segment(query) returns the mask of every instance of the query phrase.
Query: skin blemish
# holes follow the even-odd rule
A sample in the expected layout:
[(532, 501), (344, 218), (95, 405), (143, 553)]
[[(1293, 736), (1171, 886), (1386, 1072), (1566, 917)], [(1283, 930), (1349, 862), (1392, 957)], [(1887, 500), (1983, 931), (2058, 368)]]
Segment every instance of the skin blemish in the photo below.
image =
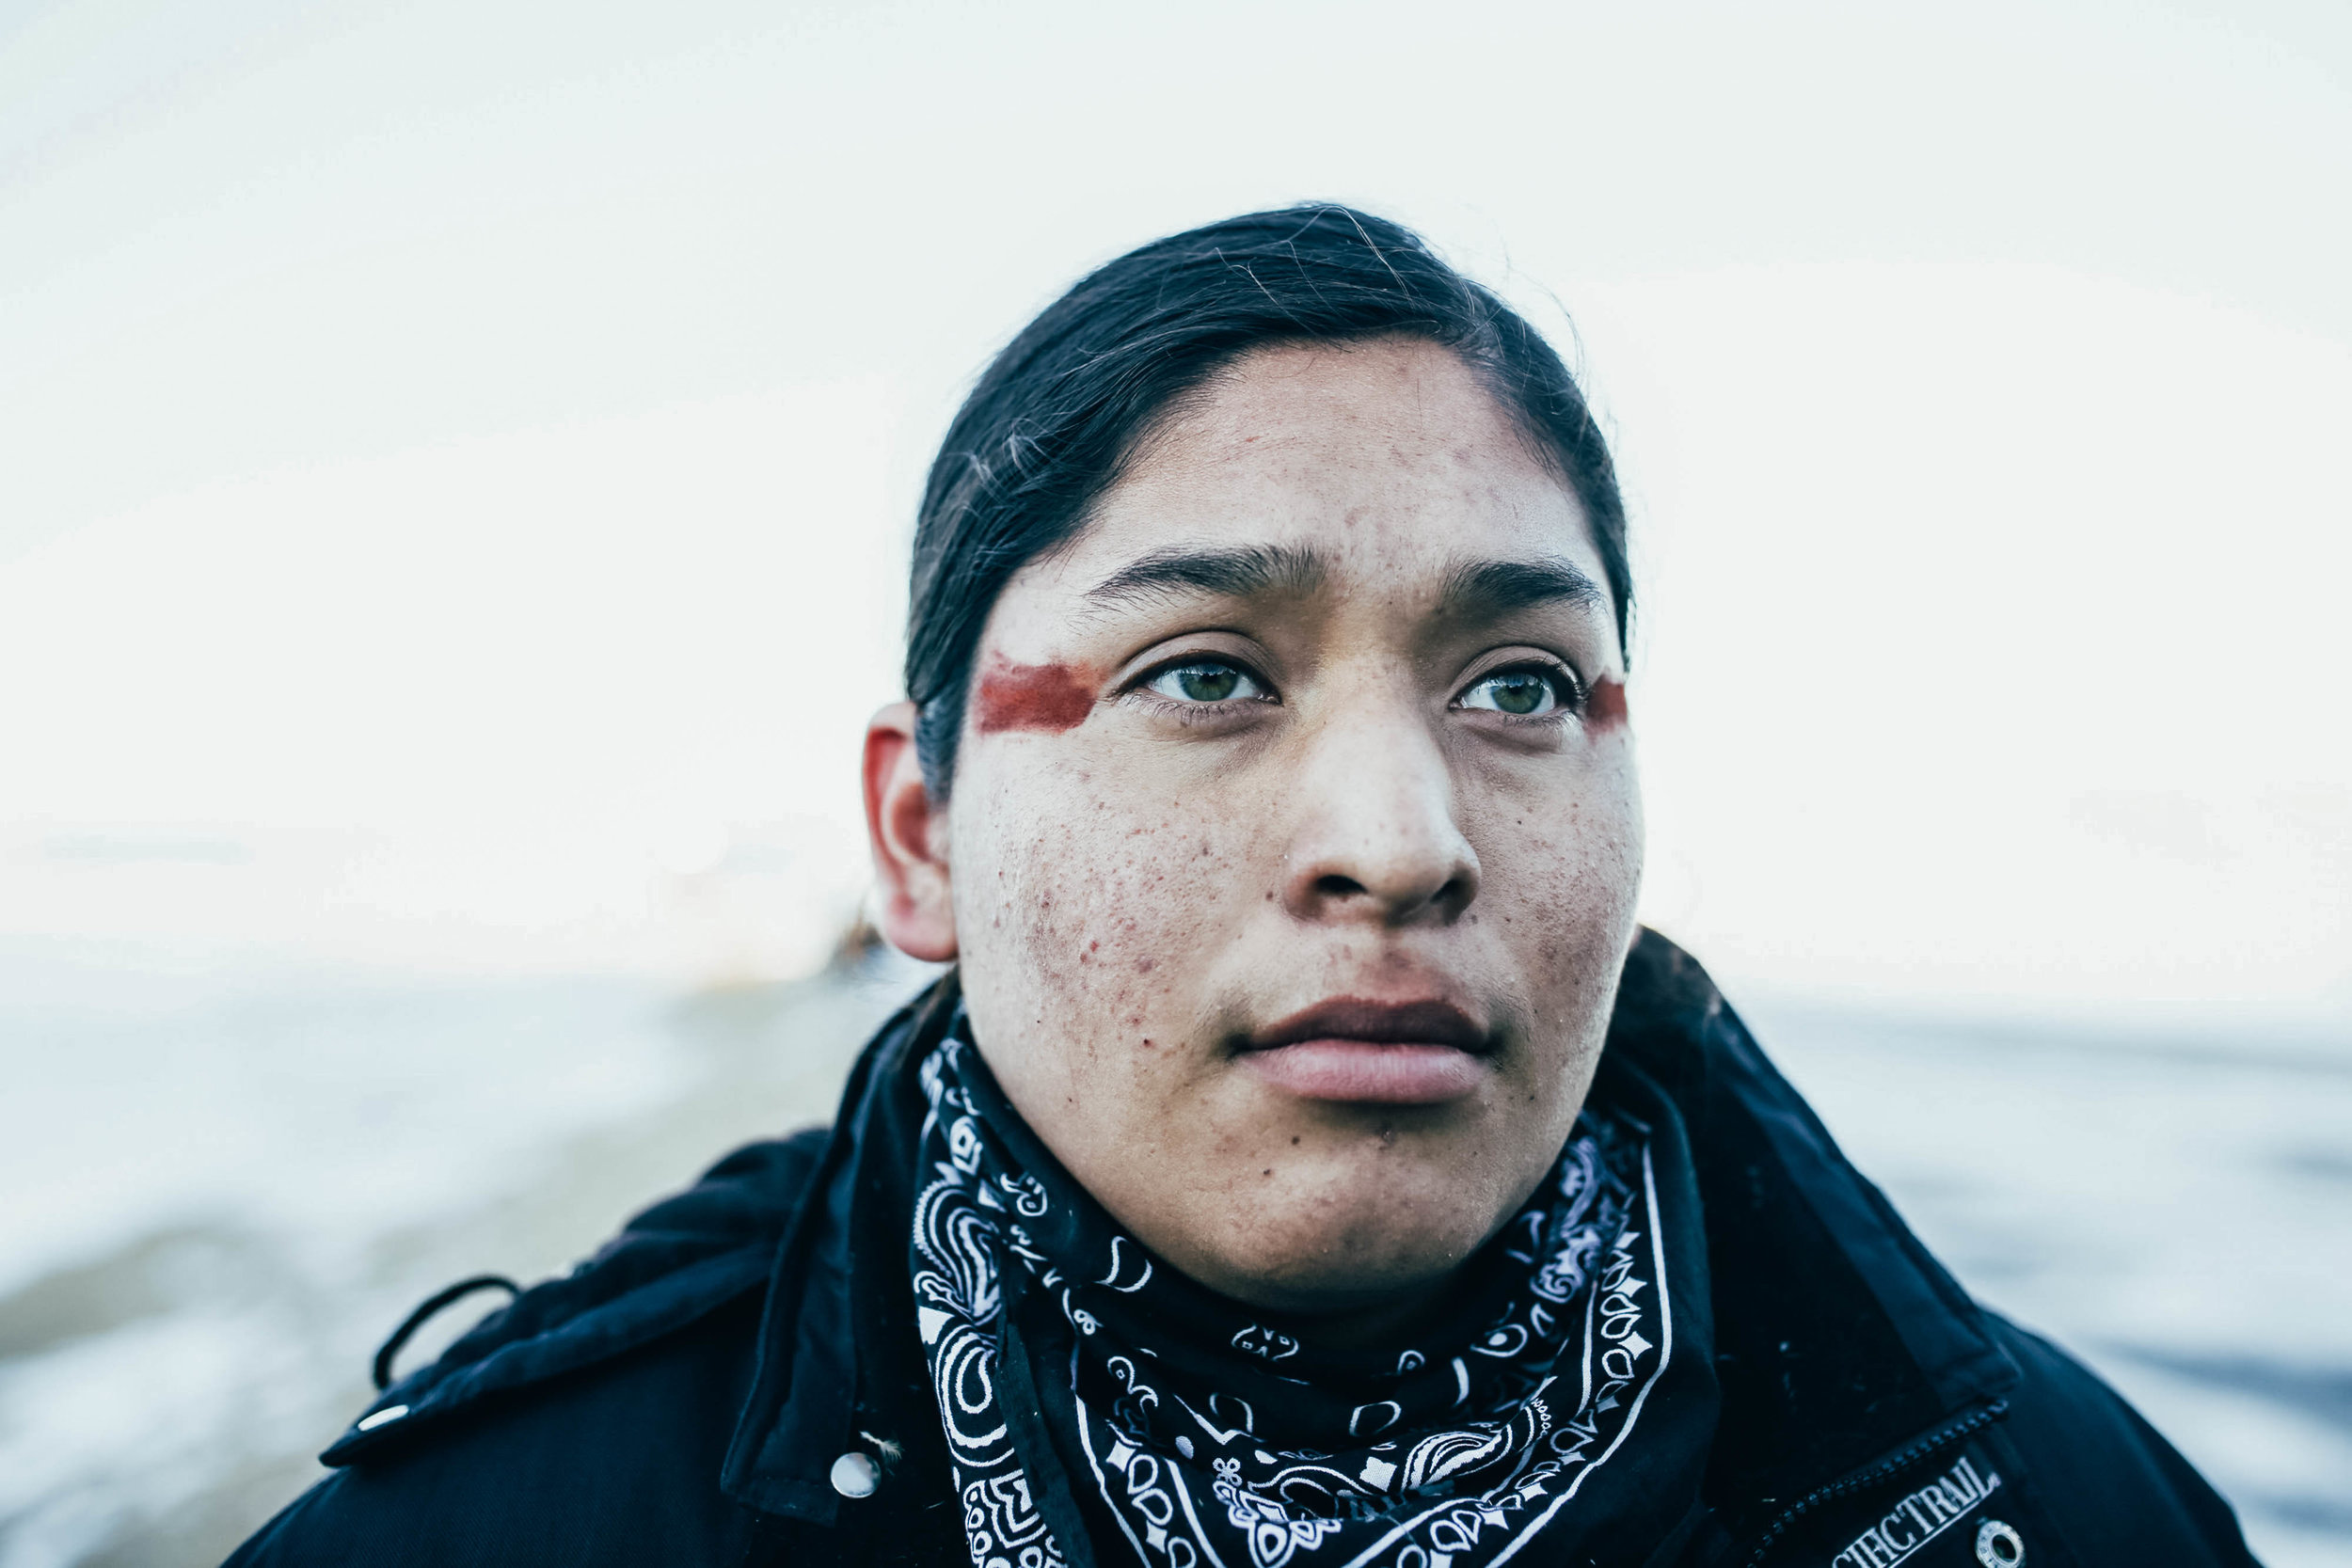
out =
[(1089, 684), (1079, 673), (1063, 664), (1020, 665), (993, 655), (974, 695), (977, 727), (982, 735), (1019, 729), (1060, 734), (1083, 723), (1093, 708), (1095, 699)]
[(1587, 715), (1588, 721), (1595, 729), (1605, 730), (1617, 728), (1626, 721), (1628, 710), (1623, 682), (1602, 678), (1593, 682), (1588, 697)]

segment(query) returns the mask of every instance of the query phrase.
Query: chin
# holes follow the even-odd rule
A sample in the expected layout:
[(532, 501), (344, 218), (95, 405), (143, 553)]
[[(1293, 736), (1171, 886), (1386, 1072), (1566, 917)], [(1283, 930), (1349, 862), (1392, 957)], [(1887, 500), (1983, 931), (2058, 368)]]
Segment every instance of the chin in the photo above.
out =
[(1237, 1259), (1229, 1278), (1211, 1282), (1220, 1292), (1266, 1310), (1303, 1317), (1350, 1312), (1420, 1295), (1445, 1281), (1469, 1253), (1424, 1237), (1327, 1238), (1302, 1239), (1296, 1249), (1260, 1259)]
[(1277, 1196), (1244, 1216), (1211, 1258), (1185, 1271), (1226, 1295), (1272, 1310), (1307, 1314), (1348, 1310), (1416, 1293), (1448, 1277), (1508, 1216), (1520, 1198), (1499, 1204), (1495, 1195), (1467, 1193), (1458, 1173), (1432, 1170), (1424, 1182), (1399, 1183), (1391, 1171), (1374, 1188), (1360, 1173)]

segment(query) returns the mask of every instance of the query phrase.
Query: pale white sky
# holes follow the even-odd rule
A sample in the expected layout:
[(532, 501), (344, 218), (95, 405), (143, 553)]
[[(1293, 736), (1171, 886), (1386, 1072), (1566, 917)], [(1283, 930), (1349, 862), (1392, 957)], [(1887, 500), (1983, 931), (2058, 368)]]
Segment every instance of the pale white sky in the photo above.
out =
[(993, 347), (1086, 266), (1154, 234), (1248, 207), (1330, 196), (1402, 217), (1555, 327), (1564, 306), (1627, 467), (1647, 595), (1634, 696), (1653, 807), (1652, 916), (1735, 978), (1915, 1004), (2352, 1019), (2352, 635), (2340, 587), (2352, 574), (2352, 11), (2329, 5), (1378, 6), (277, 4), (74, 3), (0, 8), (0, 942), (94, 942), (185, 959), (492, 972), (622, 968), (693, 980), (788, 971), (826, 941), (863, 886), (851, 764), (859, 723), (894, 688), (904, 542), (921, 469), (965, 383)]

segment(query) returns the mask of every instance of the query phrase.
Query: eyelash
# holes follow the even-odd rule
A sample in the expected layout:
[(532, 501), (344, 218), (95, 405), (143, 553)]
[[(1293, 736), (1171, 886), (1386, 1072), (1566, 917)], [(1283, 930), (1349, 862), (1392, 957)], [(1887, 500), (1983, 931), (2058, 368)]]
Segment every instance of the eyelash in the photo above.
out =
[(1584, 713), (1589, 694), (1585, 682), (1567, 665), (1546, 660), (1521, 660), (1486, 671), (1464, 686), (1450, 706), (1458, 705), (1463, 697), (1484, 683), (1501, 676), (1526, 672), (1536, 673), (1552, 684), (1557, 705), (1552, 712), (1534, 715), (1517, 715), (1487, 709), (1491, 720), (1515, 725), (1560, 723)]
[[(1273, 683), (1248, 663), (1232, 656), (1216, 653), (1200, 653), (1167, 658), (1136, 674), (1121, 694), (1179, 721), (1188, 723), (1215, 722), (1248, 708), (1280, 705)], [(1223, 665), (1239, 672), (1268, 694), (1261, 697), (1237, 697), (1216, 702), (1177, 701), (1163, 696), (1150, 689), (1161, 676), (1187, 667)]]

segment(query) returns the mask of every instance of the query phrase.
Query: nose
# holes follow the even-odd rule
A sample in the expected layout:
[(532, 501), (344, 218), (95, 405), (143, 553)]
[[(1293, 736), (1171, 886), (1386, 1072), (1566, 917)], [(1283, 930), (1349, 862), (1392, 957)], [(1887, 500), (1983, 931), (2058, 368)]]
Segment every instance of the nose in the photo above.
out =
[(1466, 911), (1477, 895), (1480, 878), (1477, 857), (1456, 820), (1454, 780), (1438, 740), (1418, 719), (1392, 713), (1323, 734), (1293, 784), (1292, 798), (1298, 812), (1281, 888), (1284, 906), (1295, 918), (1320, 922), (1347, 921), (1391, 927), (1453, 923)]

